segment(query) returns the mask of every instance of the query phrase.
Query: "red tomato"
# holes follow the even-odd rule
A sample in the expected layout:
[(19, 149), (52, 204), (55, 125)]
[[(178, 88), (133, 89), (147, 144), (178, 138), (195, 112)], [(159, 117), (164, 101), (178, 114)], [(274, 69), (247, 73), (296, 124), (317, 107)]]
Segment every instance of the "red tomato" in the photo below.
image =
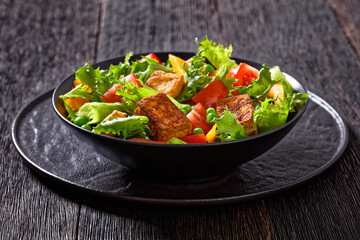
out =
[(216, 102), (221, 99), (226, 97), (229, 93), (229, 91), (225, 84), (221, 82), (221, 80), (217, 79), (211, 83), (206, 87), (194, 96), (192, 99), (195, 103), (200, 103), (207, 108), (212, 107), (216, 108)]
[(194, 135), (188, 135), (184, 137), (180, 138), (183, 141), (187, 143), (204, 143), (208, 142), (206, 140), (205, 134), (198, 134)]
[[(151, 53), (145, 56), (146, 57), (150, 59), (153, 59), (159, 62), (159, 64), (163, 64), (162, 63), (158, 57), (153, 53)], [(138, 61), (142, 62), (145, 61), (143, 60), (145, 59), (142, 59)]]
[(105, 102), (108, 103), (121, 102), (121, 96), (120, 96), (116, 94), (116, 90), (121, 88), (121, 85), (119, 84), (115, 84), (107, 90), (100, 98)]
[(211, 130), (212, 126), (208, 124), (206, 120), (207, 116), (205, 107), (200, 103), (197, 103), (195, 106), (187, 115), (192, 124), (192, 132), (193, 132), (195, 128), (201, 128), (204, 132), (205, 134)]
[(252, 80), (254, 79), (258, 79), (259, 71), (255, 68), (245, 63), (242, 63), (237, 66), (233, 68), (232, 68), (227, 76), (229, 77), (233, 77), (237, 79), (239, 80), (231, 85), (233, 86), (247, 86), (252, 84)]
[(129, 83), (131, 82), (132, 83), (135, 85), (139, 86), (137, 87), (142, 87), (142, 86), (138, 80), (136, 79), (138, 79), (134, 73), (132, 73), (130, 74), (125, 77), (125, 81)]

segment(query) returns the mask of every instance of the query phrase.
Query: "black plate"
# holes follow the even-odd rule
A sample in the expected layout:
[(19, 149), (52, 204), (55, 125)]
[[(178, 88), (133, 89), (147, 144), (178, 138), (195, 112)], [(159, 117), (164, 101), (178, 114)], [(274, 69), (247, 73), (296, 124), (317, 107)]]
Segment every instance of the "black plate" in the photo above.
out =
[(188, 184), (169, 184), (146, 181), (136, 178), (120, 165), (106, 159), (81, 142), (60, 122), (52, 109), (51, 100), (52, 90), (34, 100), (21, 110), (16, 117), (12, 126), (12, 139), (17, 149), (30, 167), (49, 179), (68, 187), (115, 200), (124, 200), (133, 202), (163, 205), (213, 205), (246, 201), (259, 198), (280, 192), (297, 186), (304, 183), (317, 176), (334, 164), (344, 151), (348, 140), (348, 132), (345, 124), (337, 112), (326, 102), (311, 92), (309, 105), (303, 117), (290, 133), (279, 144), (263, 155), (239, 167), (226, 176), (213, 181)]

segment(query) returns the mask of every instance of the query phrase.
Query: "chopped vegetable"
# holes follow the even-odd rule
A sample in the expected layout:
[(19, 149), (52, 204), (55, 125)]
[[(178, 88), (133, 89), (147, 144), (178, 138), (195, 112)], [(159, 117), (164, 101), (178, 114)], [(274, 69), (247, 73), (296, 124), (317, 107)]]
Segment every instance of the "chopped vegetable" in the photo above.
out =
[(89, 63), (75, 71), (75, 78), (72, 89), (60, 97), (63, 101), (63, 105), (56, 106), (76, 125), (99, 134), (141, 142), (177, 144), (208, 143), (229, 141), (245, 138), (283, 126), (288, 121), (302, 109), (309, 94), (295, 92), (278, 66), (270, 68), (264, 64), (260, 70), (246, 63), (237, 63), (231, 58), (232, 46), (226, 48), (221, 44), (217, 44), (206, 37), (201, 41), (196, 40), (199, 46), (198, 52), (186, 60), (172, 54), (161, 61), (154, 52), (135, 60), (129, 61), (133, 56), (132, 51), (127, 54), (124, 61), (105, 69), (95, 68)]

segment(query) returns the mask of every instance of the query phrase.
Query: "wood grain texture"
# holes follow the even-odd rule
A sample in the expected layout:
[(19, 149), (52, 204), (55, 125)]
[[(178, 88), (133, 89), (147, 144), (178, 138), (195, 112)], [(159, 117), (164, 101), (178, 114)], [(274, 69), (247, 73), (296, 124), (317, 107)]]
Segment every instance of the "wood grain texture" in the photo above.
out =
[(355, 239), (359, 237), (359, 179), (353, 174), (360, 172), (358, 144), (360, 133), (359, 95), (356, 89), (360, 89), (359, 83), (356, 79), (359, 74), (359, 61), (329, 5), (326, 1), (319, 0), (310, 2), (292, 1), (199, 1), (184, 1), (171, 2), (154, 1), (139, 5), (136, 1), (126, 4), (115, 1), (106, 1), (97, 60), (100, 60), (125, 54), (130, 50), (137, 52), (176, 50), (197, 51), (193, 39), (207, 34), (209, 38), (228, 46), (231, 42), (234, 49), (233, 56), (245, 58), (274, 65), (280, 65), (283, 70), (303, 82), (308, 89), (318, 94), (335, 107), (346, 120), (352, 133), (351, 144), (337, 165), (318, 179), (302, 187), (288, 193), (245, 204), (211, 208), (159, 208), (122, 205), (118, 206), (94, 208), (86, 203), (82, 206), (80, 214), (79, 238), (158, 239), (338, 239)]
[[(0, 123), (0, 239), (360, 239), (360, 110), (359, 81), (360, 65), (358, 52), (358, 2), (351, 0), (340, 3), (335, 0), (330, 0), (331, 6), (326, 0), (304, 1), (273, 1), (269, 0), (251, 1), (188, 0), (172, 1), (159, 0), (139, 1), (94, 0), (90, 1), (39, 1), (3, 0), (0, 4), (0, 109), (2, 116)], [(195, 37), (201, 38), (206, 34), (215, 41), (233, 45), (235, 56), (281, 66), (283, 70), (303, 82), (308, 89), (322, 97), (337, 109), (349, 125), (350, 143), (344, 155), (334, 167), (317, 179), (292, 191), (280, 195), (242, 204), (216, 207), (186, 208), (141, 206), (86, 199), (81, 202), (59, 194), (61, 189), (50, 188), (24, 165), (10, 140), (9, 127), (17, 111), (32, 98), (57, 84), (64, 77), (87, 61), (98, 61), (126, 54), (130, 49), (136, 53), (144, 52), (177, 50), (196, 51)]]
[(94, 1), (11, 1), (5, 0), (0, 3), (0, 108), (1, 116), (0, 127), (0, 239), (75, 239), (79, 204), (57, 194), (44, 185), (24, 164), (12, 143), (10, 137), (10, 127), (13, 119), (22, 106), (41, 93), (53, 87), (67, 75), (71, 73), (73, 68), (94, 57), (94, 51), (99, 9), (99, 4)]
[[(136, 2), (122, 7), (122, 12), (114, 11), (120, 4), (116, 1), (107, 1), (100, 39), (98, 60), (125, 54), (129, 50), (140, 52), (167, 50), (182, 50), (197, 51), (193, 40), (195, 36), (200, 38), (206, 34), (213, 40), (222, 42), (226, 45), (232, 43), (234, 48), (233, 56), (246, 58), (272, 65), (278, 65), (305, 84), (307, 88), (323, 97), (341, 113), (349, 124), (352, 132), (351, 144), (344, 156), (335, 167), (318, 179), (303, 187), (278, 196), (245, 204), (212, 208), (190, 209), (141, 207), (135, 206), (112, 206), (112, 208), (99, 210), (83, 204), (80, 213), (79, 238), (160, 239), (337, 239), (355, 239), (360, 236), (359, 227), (359, 182), (352, 172), (359, 172), (359, 153), (356, 147), (359, 145), (359, 105), (358, 94), (355, 90), (360, 89), (355, 77), (359, 75), (359, 61), (336, 18), (327, 2), (321, 1), (304, 2), (296, 1), (265, 1), (200, 1), (196, 4), (191, 1), (164, 2), (154, 1), (141, 5), (140, 9), (135, 8)], [(353, 85), (352, 89), (348, 89), (348, 85)], [(86, 226), (93, 226), (89, 230)]]
[(350, 42), (358, 56), (360, 57), (360, 13), (359, 15), (360, 9), (360, 2), (356, 0), (347, 0), (343, 1), (335, 0), (328, 0), (335, 14), (343, 28)]

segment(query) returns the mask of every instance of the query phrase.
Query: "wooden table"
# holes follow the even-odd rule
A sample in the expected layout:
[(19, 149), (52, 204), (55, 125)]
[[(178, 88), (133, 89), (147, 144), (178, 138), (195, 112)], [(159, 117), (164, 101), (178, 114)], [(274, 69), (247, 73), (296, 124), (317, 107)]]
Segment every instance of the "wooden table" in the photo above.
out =
[[(1, 0), (0, 5), (0, 107), (1, 111), (0, 130), (0, 239), (360, 239), (360, 39), (360, 2), (356, 0), (271, 1), (204, 0), (198, 1), (185, 0), (173, 1), (158, 0), (148, 1), (84, 0), (43, 1)], [(21, 107), (35, 97), (58, 84), (60, 80), (88, 61), (95, 62), (125, 54), (130, 50), (137, 52), (181, 50), (198, 51), (194, 37), (202, 38), (205, 34), (215, 41), (234, 46), (233, 56), (240, 57), (279, 66), (284, 70), (300, 80), (307, 88), (327, 101), (341, 114), (348, 125), (350, 134), (349, 144), (344, 154), (334, 166), (324, 174), (307, 184), (282, 194), (240, 204), (197, 208), (143, 206), (120, 203), (106, 205), (69, 194), (64, 190), (50, 184), (26, 167), (11, 141), (10, 126), (14, 117)]]

